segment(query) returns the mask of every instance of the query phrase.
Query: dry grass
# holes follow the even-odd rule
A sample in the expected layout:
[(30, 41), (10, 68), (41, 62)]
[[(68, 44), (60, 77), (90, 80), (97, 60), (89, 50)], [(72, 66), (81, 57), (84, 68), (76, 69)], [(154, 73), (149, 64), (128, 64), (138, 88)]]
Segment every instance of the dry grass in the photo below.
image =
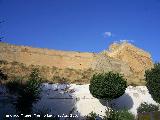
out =
[(42, 77), (44, 82), (57, 83), (71, 83), (82, 84), (89, 83), (91, 77), (93, 73), (93, 70), (91, 69), (80, 70), (80, 69), (65, 68), (65, 69), (58, 68), (54, 66), (50, 67), (46, 66), (32, 65), (26, 66), (25, 64), (16, 62), (17, 61), (9, 62), (1, 60), (0, 63), (0, 69), (4, 71), (8, 76), (8, 81), (11, 81), (20, 76), (23, 77), (23, 81), (25, 81), (27, 80), (31, 70), (34, 68), (38, 68)]

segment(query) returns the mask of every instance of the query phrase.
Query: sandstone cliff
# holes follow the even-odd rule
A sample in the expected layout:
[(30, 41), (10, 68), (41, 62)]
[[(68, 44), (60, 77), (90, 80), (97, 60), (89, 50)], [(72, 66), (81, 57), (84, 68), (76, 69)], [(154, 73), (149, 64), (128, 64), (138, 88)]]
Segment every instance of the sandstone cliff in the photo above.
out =
[[(5, 60), (9, 62), (16, 62), (25, 64), (27, 66), (35, 65), (42, 66), (46, 66), (46, 70), (45, 75), (48, 78), (46, 79), (50, 79), (54, 76), (63, 76), (66, 78), (72, 79), (72, 82), (83, 79), (83, 82), (89, 82), (89, 78), (93, 75), (92, 69), (95, 72), (101, 72), (114, 71), (119, 72), (124, 75), (127, 79), (128, 83), (132, 83), (141, 85), (144, 81), (144, 72), (146, 69), (150, 69), (153, 65), (153, 63), (150, 54), (140, 49), (129, 43), (115, 43), (110, 46), (109, 49), (99, 53), (82, 53), (80, 52), (66, 51), (50, 50), (46, 49), (34, 48), (26, 46), (20, 46), (12, 45), (4, 43), (0, 43), (0, 60)], [(9, 71), (12, 66), (13, 65), (8, 65), (7, 69), (3, 66), (1, 64), (1, 68), (5, 68), (6, 72), (8, 70)], [(54, 71), (49, 69), (53, 67), (57, 69), (56, 72), (52, 72)], [(90, 72), (85, 72), (88, 71)]]

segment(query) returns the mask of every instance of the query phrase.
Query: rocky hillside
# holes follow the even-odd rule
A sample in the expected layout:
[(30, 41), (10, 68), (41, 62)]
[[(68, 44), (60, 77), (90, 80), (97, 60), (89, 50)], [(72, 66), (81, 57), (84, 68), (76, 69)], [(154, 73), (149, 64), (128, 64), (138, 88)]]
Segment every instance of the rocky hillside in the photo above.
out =
[(145, 70), (149, 69), (154, 66), (153, 65), (152, 59), (150, 54), (147, 52), (143, 50), (138, 48), (135, 46), (131, 44), (126, 42), (121, 42), (123, 43), (113, 43), (113, 44), (109, 46), (109, 50), (105, 50), (102, 52), (101, 53), (101, 57), (98, 58), (95, 68), (96, 69), (99, 71), (103, 70), (106, 71), (111, 70), (119, 72), (125, 75), (128, 80), (129, 83), (138, 84), (143, 84), (144, 82), (144, 76)]
[[(87, 83), (89, 82), (89, 78), (92, 76), (93, 72), (101, 72), (114, 71), (119, 72), (124, 75), (127, 79), (129, 84), (131, 83), (138, 84), (140, 85), (144, 83), (144, 72), (146, 69), (150, 69), (153, 65), (152, 59), (150, 54), (140, 49), (129, 43), (115, 43), (110, 46), (109, 49), (99, 53), (85, 53), (69, 51), (63, 51), (43, 49), (38, 48), (34, 48), (26, 46), (20, 46), (12, 45), (5, 43), (0, 43), (0, 56), (1, 64), (0, 69), (1, 69), (8, 74), (12, 74), (12, 76), (23, 73), (24, 74), (34, 66), (39, 66), (39, 68), (44, 68), (41, 70), (47, 80), (52, 80), (56, 78), (58, 76), (68, 79), (73, 82), (79, 81), (83, 81), (83, 83)], [(55, 70), (53, 73), (53, 69), (56, 69), (56, 73)], [(15, 71), (19, 71), (16, 74)], [(5, 64), (3, 64), (4, 62), (5, 60)]]

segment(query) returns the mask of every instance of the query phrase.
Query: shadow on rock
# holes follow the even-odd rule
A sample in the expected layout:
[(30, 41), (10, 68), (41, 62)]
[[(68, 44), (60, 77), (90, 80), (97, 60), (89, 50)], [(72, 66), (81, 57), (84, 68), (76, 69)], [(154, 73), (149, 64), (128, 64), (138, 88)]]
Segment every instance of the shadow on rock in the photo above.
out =
[(125, 93), (126, 94), (124, 94), (120, 97), (111, 101), (110, 104), (110, 106), (114, 109), (118, 110), (123, 109), (131, 109), (133, 106), (133, 101), (131, 97), (130, 95), (129, 97), (129, 95)]
[(102, 99), (99, 100), (102, 105), (107, 107), (107, 106), (117, 110), (124, 109), (131, 109), (133, 106), (133, 101), (131, 97), (127, 94), (126, 93), (124, 94), (120, 97), (111, 101), (107, 103), (107, 101), (105, 100), (100, 100)]

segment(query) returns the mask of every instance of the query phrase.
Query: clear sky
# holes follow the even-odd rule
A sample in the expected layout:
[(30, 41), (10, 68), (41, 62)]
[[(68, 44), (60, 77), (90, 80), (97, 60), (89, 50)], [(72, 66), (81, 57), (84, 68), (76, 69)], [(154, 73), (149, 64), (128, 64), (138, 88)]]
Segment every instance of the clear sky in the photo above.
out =
[(137, 46), (151, 53), (154, 61), (160, 61), (160, 0), (0, 0), (0, 20), (5, 20), (5, 22), (0, 25), (0, 31), (4, 38), (2, 41), (19, 45), (29, 45), (29, 46), (45, 48), (61, 50), (70, 50), (85, 52), (99, 52), (103, 50), (108, 48), (109, 44), (113, 42), (125, 39), (130, 41)]

